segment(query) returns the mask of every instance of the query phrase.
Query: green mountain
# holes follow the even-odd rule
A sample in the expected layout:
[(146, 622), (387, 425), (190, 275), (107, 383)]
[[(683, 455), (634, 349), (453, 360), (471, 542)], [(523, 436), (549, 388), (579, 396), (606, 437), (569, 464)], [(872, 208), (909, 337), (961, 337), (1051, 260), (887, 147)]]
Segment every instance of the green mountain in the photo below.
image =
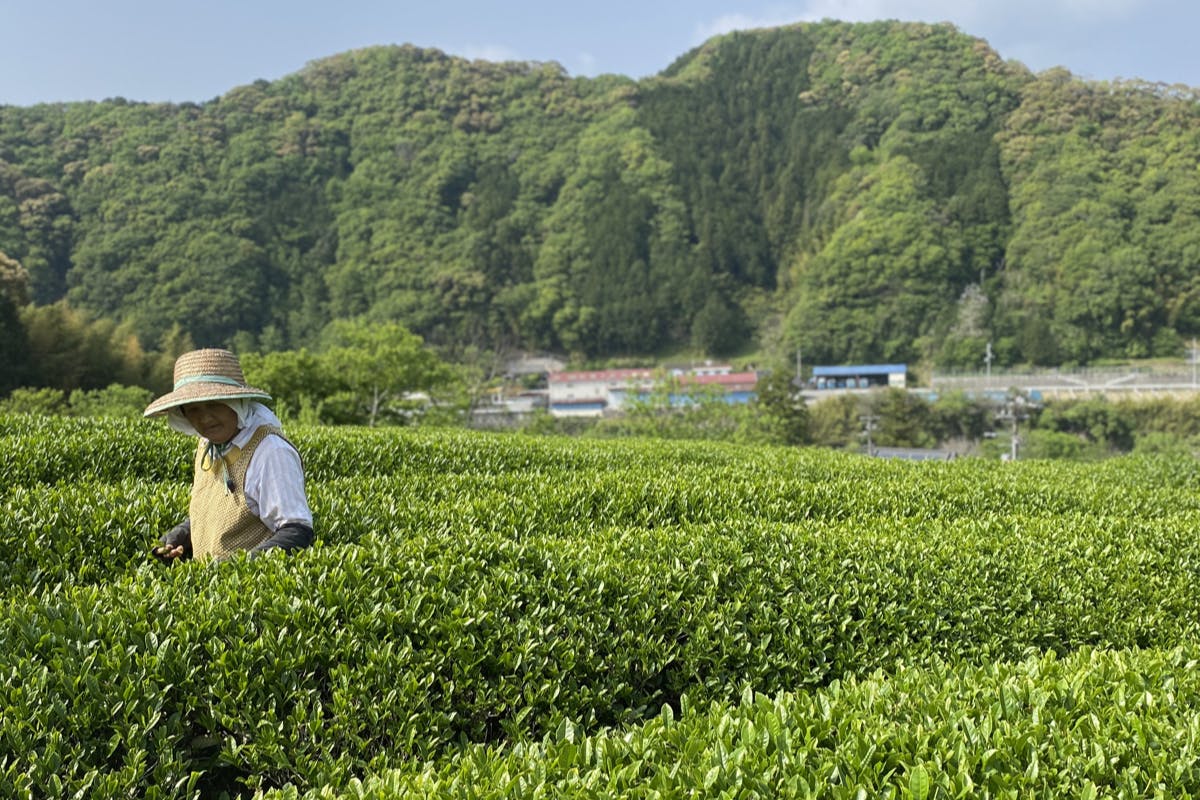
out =
[(1176, 355), (1200, 327), (1200, 96), (1185, 86), (1084, 82), (1059, 69), (1036, 75), (950, 25), (824, 22), (725, 35), (706, 42), (651, 79), (571, 78), (555, 64), (468, 61), (414, 46), (368, 48), (318, 60), (283, 80), (245, 85), (203, 104), (145, 104), (126, 100), (0, 108), (0, 267), (17, 261), (29, 272), (28, 298), (40, 306), (59, 300), (127, 326), (149, 347), (183, 327), (197, 343), (278, 348), (310, 345), (329, 321), (356, 316), (401, 322), (440, 348), (546, 348), (591, 358), (653, 354), (688, 345), (719, 356), (753, 346), (778, 356), (801, 349), (809, 363), (872, 360), (976, 366), (990, 340), (1000, 363), (1085, 363), (1104, 357)]

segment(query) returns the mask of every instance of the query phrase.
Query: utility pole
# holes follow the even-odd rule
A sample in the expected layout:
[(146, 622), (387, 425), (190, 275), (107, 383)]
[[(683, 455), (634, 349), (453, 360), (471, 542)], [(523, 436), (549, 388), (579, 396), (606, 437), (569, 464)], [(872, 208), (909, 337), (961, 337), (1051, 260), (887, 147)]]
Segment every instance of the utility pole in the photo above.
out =
[(1197, 388), (1197, 343), (1195, 338), (1193, 338), (1190, 353), (1190, 358), (1192, 366), (1192, 382), (1193, 388)]
[(1020, 438), (1018, 432), (1018, 419), (1014, 413), (1012, 420), (1012, 427), (1010, 441), (1010, 460), (1017, 461)]
[(1029, 414), (1025, 398), (1020, 395), (1012, 395), (1005, 403), (1003, 409), (995, 415), (998, 420), (1010, 423), (1010, 448), (1009, 459), (1013, 461), (1017, 460), (1018, 456), (1020, 439), (1019, 434), (1019, 421), (1027, 418)]
[(859, 420), (863, 422), (867, 445), (867, 455), (872, 456), (875, 454), (872, 433), (876, 428), (880, 418), (876, 415), (862, 415)]
[(992, 347), (992, 341), (987, 341), (985, 359), (986, 369), (986, 375), (989, 380), (990, 378), (990, 368), (994, 357)]

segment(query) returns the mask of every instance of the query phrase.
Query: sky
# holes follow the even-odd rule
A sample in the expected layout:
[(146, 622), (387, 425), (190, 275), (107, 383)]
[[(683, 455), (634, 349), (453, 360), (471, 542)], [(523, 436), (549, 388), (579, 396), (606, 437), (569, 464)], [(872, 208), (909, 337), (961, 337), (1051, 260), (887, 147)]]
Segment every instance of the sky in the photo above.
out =
[(953, 22), (962, 32), (985, 39), (1004, 58), (1021, 62), (1037, 72), (1058, 65), (1090, 80), (1133, 79), (1200, 86), (1196, 39), (1200, 29), (1200, 3), (1195, 0), (803, 0), (796, 2), (713, 0), (507, 0), (189, 0), (0, 0), (0, 106), (115, 98), (152, 102), (205, 102), (258, 79), (272, 81), (301, 70), (308, 62), (360, 47), (407, 43), (473, 59), (558, 62), (572, 76), (616, 73), (639, 79), (660, 72), (679, 56), (716, 34), (823, 19)]

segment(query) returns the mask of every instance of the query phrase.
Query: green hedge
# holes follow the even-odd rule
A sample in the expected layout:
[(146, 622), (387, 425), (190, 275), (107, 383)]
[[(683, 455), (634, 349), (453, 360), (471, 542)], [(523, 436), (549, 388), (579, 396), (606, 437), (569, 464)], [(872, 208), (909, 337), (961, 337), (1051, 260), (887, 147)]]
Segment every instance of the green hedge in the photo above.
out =
[[(301, 430), (319, 545), (290, 557), (164, 567), (146, 558), (150, 538), (177, 519), (186, 505), (187, 480), (169, 476), (175, 440), (150, 426), (0, 421), (0, 435), (15, 440), (20, 457), (4, 469), (23, 478), (2, 491), (7, 517), (0, 534), (0, 675), (0, 796), (215, 797), (281, 788), (341, 787), (389, 768), (440, 781), (463, 767), (461, 750), (507, 760), (509, 746), (541, 739), (570, 723), (581, 737), (640, 730), (667, 708), (735, 702), (745, 689), (817, 697), (857, 681), (948, 669), (967, 683), (985, 664), (1000, 669), (1082, 651), (1188, 647), (1197, 639), (1200, 601), (1196, 465), (1189, 460), (1125, 458), (1096, 465), (885, 462), (826, 452), (649, 442), (585, 442), (450, 432)], [(120, 471), (79, 466), (76, 481), (42, 451), (82, 453), (94, 437), (133, 456)]]
[[(1200, 796), (1200, 649), (1193, 645), (1168, 651), (1082, 651), (1062, 660), (1050, 655), (983, 667), (941, 665), (924, 669), (907, 668), (838, 683), (817, 691), (768, 696), (747, 691), (739, 704), (685, 705), (681, 715), (666, 706), (658, 716), (635, 728), (586, 736), (567, 722), (540, 742), (505, 749), (475, 748), (439, 764), (418, 764), (302, 795), (313, 800), (397, 800), (401, 798), (640, 798), (747, 797), (770, 798), (1083, 798), (1183, 798)], [(270, 800), (296, 800), (302, 794), (293, 788), (265, 793)]]

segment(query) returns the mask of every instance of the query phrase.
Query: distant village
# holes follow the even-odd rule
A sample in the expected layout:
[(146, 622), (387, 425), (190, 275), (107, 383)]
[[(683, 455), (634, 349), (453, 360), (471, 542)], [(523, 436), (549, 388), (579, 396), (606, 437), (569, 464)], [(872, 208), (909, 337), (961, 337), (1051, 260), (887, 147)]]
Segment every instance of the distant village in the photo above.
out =
[[(593, 370), (567, 370), (565, 361), (552, 357), (516, 359), (507, 366), (504, 387), (496, 389), (474, 413), (476, 424), (504, 426), (535, 411), (544, 411), (555, 417), (598, 417), (623, 413), (632, 403), (643, 402), (658, 391), (672, 406), (693, 403), (698, 395), (716, 396), (731, 404), (753, 402), (757, 396), (755, 387), (763, 372), (756, 370), (736, 370), (732, 365), (712, 362), (658, 367)], [(975, 373), (935, 373), (916, 387), (905, 363), (814, 366), (807, 377), (792, 380), (799, 395), (811, 402), (836, 393), (867, 392), (885, 387), (911, 390), (930, 400), (949, 391), (984, 397), (1001, 406), (1015, 390), (1031, 401), (1092, 395), (1184, 395), (1200, 392), (1200, 360), (1195, 352), (1188, 362), (1143, 366), (1012, 371), (997, 370)]]
[[(544, 410), (554, 417), (597, 417), (621, 413), (633, 403), (646, 401), (653, 393), (666, 391), (666, 401), (673, 406), (693, 403), (699, 394), (715, 396), (730, 404), (750, 403), (756, 398), (756, 385), (762, 373), (756, 370), (735, 371), (733, 365), (711, 363), (645, 368), (568, 371), (563, 362), (553, 358), (532, 358), (513, 362), (507, 371), (506, 388), (496, 389), (487, 403), (476, 409), (476, 421), (485, 424), (490, 416), (500, 420)], [(863, 390), (880, 387), (906, 387), (907, 367), (902, 364), (814, 367), (811, 378), (800, 387), (802, 394), (817, 396), (824, 392)]]

